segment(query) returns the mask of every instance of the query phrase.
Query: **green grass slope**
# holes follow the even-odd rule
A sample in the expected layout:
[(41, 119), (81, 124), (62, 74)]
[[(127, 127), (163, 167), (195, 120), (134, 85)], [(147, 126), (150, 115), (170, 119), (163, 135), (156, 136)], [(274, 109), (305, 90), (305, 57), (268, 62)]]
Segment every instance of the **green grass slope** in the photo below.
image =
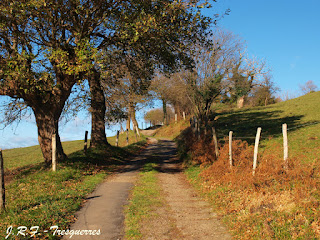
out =
[(262, 130), (261, 139), (262, 137), (261, 145), (262, 149), (266, 149), (270, 148), (276, 144), (282, 144), (282, 124), (286, 123), (288, 126), (289, 154), (291, 153), (291, 156), (298, 156), (305, 157), (306, 161), (313, 161), (320, 154), (320, 146), (319, 142), (320, 136), (320, 130), (319, 126), (320, 120), (320, 109), (319, 105), (320, 101), (320, 92), (313, 92), (298, 98), (271, 105), (264, 107), (257, 107), (233, 110), (233, 111), (219, 113), (219, 116), (217, 126), (218, 137), (221, 139), (227, 136), (229, 131), (233, 131), (233, 137), (250, 142), (248, 143), (253, 143), (257, 128), (261, 126)]
[[(141, 136), (140, 141), (136, 143), (134, 134), (130, 133), (129, 138), (131, 143), (129, 146), (119, 147), (110, 146), (106, 149), (89, 149), (85, 155), (83, 151), (83, 141), (75, 141), (63, 143), (65, 151), (68, 155), (68, 159), (58, 163), (57, 172), (52, 172), (50, 168), (46, 167), (43, 162), (39, 146), (35, 146), (27, 148), (12, 149), (4, 151), (4, 158), (7, 168), (12, 169), (12, 174), (8, 174), (5, 179), (6, 183), (6, 211), (0, 213), (0, 239), (60, 239), (59, 236), (54, 235), (54, 231), (49, 229), (52, 226), (59, 226), (59, 230), (64, 230), (68, 229), (71, 223), (75, 221), (75, 213), (83, 204), (88, 194), (94, 190), (96, 186), (104, 180), (106, 176), (119, 171), (122, 165), (128, 163), (129, 159), (145, 147), (146, 141), (145, 137)], [(18, 230), (19, 226), (27, 226), (25, 233), (29, 235), (24, 237)], [(120, 146), (126, 145), (126, 134), (122, 134), (120, 138)], [(114, 143), (115, 139), (109, 139), (110, 144)], [(39, 229), (31, 228), (38, 225)]]
[(173, 122), (168, 125), (165, 125), (159, 128), (155, 133), (154, 137), (160, 139), (173, 139), (177, 137), (181, 132), (182, 131), (188, 127), (189, 127), (189, 120), (182, 120), (175, 123)]
[[(22, 148), (18, 148), (3, 150), (4, 166), (6, 170), (11, 170), (15, 168), (27, 166), (31, 164), (35, 164), (43, 162), (43, 158), (39, 144), (35, 146), (28, 147)], [(78, 140), (76, 141), (70, 141), (62, 143), (64, 151), (67, 155), (80, 150), (84, 147), (84, 140)], [(126, 146), (126, 133), (124, 133), (119, 135), (119, 146), (121, 147)], [(133, 143), (136, 141), (134, 133), (131, 130), (129, 133), (129, 144)], [(114, 136), (112, 137), (108, 137), (108, 141), (113, 147), (116, 141), (116, 137)], [(142, 140), (146, 138), (142, 136)], [(88, 142), (88, 146), (91, 144)]]
[[(191, 183), (198, 188), (200, 193), (212, 203), (213, 208), (220, 215), (222, 220), (229, 228), (235, 239), (320, 239), (320, 213), (319, 209), (320, 203), (320, 141), (320, 113), (319, 108), (320, 92), (314, 92), (298, 98), (265, 107), (238, 109), (218, 113), (218, 119), (216, 123), (216, 129), (221, 145), (218, 159), (211, 162), (207, 159), (215, 153), (209, 151), (214, 147), (207, 148), (208, 143), (202, 139), (195, 139), (191, 131), (186, 131), (180, 135), (178, 144), (185, 160), (188, 156), (194, 163), (206, 163), (201, 166), (196, 165), (187, 167), (186, 173)], [(257, 168), (254, 177), (252, 173), (253, 146), (248, 147), (245, 143), (238, 141), (233, 143), (233, 165), (230, 169), (229, 162), (229, 148), (228, 143), (223, 145), (230, 129), (235, 139), (245, 140), (252, 146), (258, 126), (262, 128), (262, 138), (260, 142)], [(288, 127), (289, 154), (288, 167), (283, 166), (282, 123), (287, 123)]]

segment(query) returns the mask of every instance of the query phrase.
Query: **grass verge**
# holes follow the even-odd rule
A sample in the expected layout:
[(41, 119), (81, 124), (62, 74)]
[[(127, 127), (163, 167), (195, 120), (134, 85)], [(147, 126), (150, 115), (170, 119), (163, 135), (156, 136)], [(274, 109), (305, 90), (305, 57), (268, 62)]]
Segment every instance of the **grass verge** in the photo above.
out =
[[(0, 213), (0, 238), (3, 239), (8, 235), (8, 239), (30, 239), (33, 234), (33, 239), (55, 239), (58, 237), (53, 235), (53, 231), (50, 231), (50, 227), (55, 225), (62, 229), (67, 229), (70, 224), (75, 221), (74, 214), (81, 206), (84, 202), (87, 195), (93, 191), (97, 185), (103, 181), (107, 175), (118, 170), (122, 165), (126, 163), (128, 157), (138, 153), (146, 143), (146, 140), (122, 148), (110, 147), (104, 150), (89, 150), (86, 156), (81, 150), (70, 154), (68, 160), (58, 163), (58, 172), (53, 172), (41, 163), (36, 164), (20, 170), (6, 187), (6, 197), (7, 201), (6, 212)], [(20, 226), (25, 226), (27, 229), (17, 236)], [(22, 233), (29, 234), (23, 237)], [(10, 231), (10, 226), (12, 226), (12, 231)], [(38, 227), (36, 232), (34, 227)]]
[(126, 214), (125, 221), (125, 238), (131, 240), (138, 239), (142, 239), (141, 224), (142, 222), (147, 220), (153, 216), (154, 209), (162, 205), (162, 202), (160, 196), (160, 187), (157, 182), (158, 180), (156, 176), (158, 172), (155, 170), (156, 164), (154, 163), (149, 163), (144, 166), (143, 171), (139, 174), (139, 178), (136, 185), (132, 191), (131, 198), (129, 204), (126, 208), (125, 213)]

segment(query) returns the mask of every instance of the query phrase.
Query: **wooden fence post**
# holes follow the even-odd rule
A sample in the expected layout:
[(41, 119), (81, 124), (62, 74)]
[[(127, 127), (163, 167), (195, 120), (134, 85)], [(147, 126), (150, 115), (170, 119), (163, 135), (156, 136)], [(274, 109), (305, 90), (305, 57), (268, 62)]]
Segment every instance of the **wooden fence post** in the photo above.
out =
[(183, 114), (183, 119), (186, 120), (186, 115), (184, 111)]
[(286, 123), (282, 125), (283, 136), (283, 140), (284, 154), (284, 168), (287, 169), (288, 167), (288, 144), (287, 129), (287, 125)]
[(232, 155), (232, 139), (233, 131), (230, 131), (229, 134), (229, 164), (231, 168), (233, 166)]
[(127, 129), (126, 132), (126, 137), (127, 147), (129, 144), (129, 129)]
[(85, 131), (85, 135), (84, 144), (84, 152), (86, 155), (87, 151), (87, 145), (88, 131)]
[(261, 127), (258, 127), (255, 141), (254, 153), (253, 168), (253, 173), (252, 171), (253, 176), (255, 175), (255, 171), (257, 166), (257, 162), (258, 150), (259, 143), (261, 131)]
[(4, 174), (4, 165), (3, 160), (2, 149), (0, 149), (0, 212), (5, 210), (5, 191)]
[(216, 159), (218, 158), (219, 154), (218, 144), (216, 132), (215, 127), (212, 127), (213, 140), (215, 147), (215, 151)]
[(55, 172), (57, 168), (57, 161), (56, 157), (57, 159), (56, 143), (56, 133), (54, 132), (52, 136), (52, 171), (54, 171)]
[(116, 147), (120, 146), (119, 145), (119, 131), (117, 131), (116, 142)]

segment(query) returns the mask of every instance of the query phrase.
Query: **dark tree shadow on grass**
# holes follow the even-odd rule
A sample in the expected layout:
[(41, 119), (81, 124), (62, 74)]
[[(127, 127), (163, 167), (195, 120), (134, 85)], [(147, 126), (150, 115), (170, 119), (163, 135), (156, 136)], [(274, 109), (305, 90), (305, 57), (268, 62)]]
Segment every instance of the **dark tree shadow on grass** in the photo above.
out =
[(316, 121), (312, 121), (307, 123), (301, 124), (301, 120), (305, 115), (283, 116), (280, 115), (284, 112), (279, 110), (269, 111), (259, 111), (259, 108), (254, 110), (250, 109), (246, 109), (241, 111), (231, 112), (228, 114), (221, 114), (216, 125), (217, 134), (220, 139), (228, 136), (229, 131), (233, 131), (234, 138), (238, 137), (246, 141), (250, 144), (254, 143), (255, 139), (254, 138), (256, 134), (258, 126), (262, 128), (261, 138), (267, 138), (277, 137), (282, 135), (282, 124), (286, 123), (289, 129), (299, 129), (300, 126), (307, 124), (316, 124), (320, 122)]
[[(131, 164), (131, 159), (135, 157), (139, 152), (139, 150), (143, 149), (147, 142), (142, 141), (130, 145), (127, 147), (122, 148), (113, 146), (109, 146), (103, 149), (88, 149), (86, 153), (82, 150), (77, 151), (69, 154), (67, 158), (57, 162), (57, 167), (58, 171), (64, 168), (69, 167), (76, 169), (82, 169), (88, 172), (87, 174), (102, 170), (107, 171), (113, 171), (111, 172), (121, 171), (121, 166)], [(51, 166), (46, 164), (43, 161), (42, 163), (34, 164), (14, 169), (5, 173), (6, 181), (4, 182), (8, 183), (15, 179), (20, 179), (42, 171), (51, 171)]]

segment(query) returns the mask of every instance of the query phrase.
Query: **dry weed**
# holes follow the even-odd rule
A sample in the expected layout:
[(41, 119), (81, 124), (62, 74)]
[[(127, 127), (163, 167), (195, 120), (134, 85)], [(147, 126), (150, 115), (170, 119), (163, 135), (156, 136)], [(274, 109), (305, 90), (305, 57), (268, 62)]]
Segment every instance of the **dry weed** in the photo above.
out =
[(197, 141), (189, 131), (187, 143), (188, 147), (192, 154), (193, 162), (204, 166), (201, 175), (205, 191), (215, 193), (210, 195), (217, 204), (217, 208), (225, 215), (232, 218), (232, 229), (246, 239), (254, 238), (258, 235), (266, 239), (275, 239), (290, 235), (290, 239), (307, 238), (320, 238), (320, 229), (319, 225), (320, 213), (320, 161), (315, 161), (310, 164), (303, 163), (300, 158), (290, 158), (286, 166), (279, 153), (283, 149), (277, 144), (271, 149), (263, 152), (258, 156), (259, 161), (255, 176), (252, 176), (253, 146), (249, 146), (247, 142), (238, 140), (234, 141), (232, 146), (233, 158), (232, 167), (229, 162), (229, 149), (228, 142), (220, 148), (218, 160), (216, 159), (212, 142), (208, 139)]

